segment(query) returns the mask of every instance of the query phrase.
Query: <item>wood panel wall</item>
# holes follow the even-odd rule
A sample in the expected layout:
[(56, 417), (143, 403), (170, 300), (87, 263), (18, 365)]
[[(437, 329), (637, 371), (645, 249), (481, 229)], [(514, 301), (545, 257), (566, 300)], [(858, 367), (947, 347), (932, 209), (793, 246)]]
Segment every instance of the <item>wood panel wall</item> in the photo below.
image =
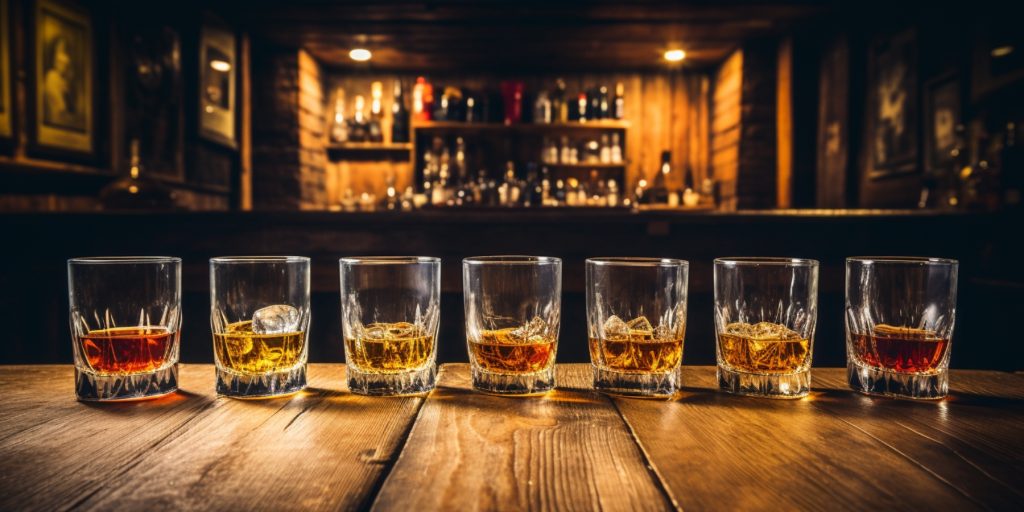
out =
[(714, 79), (714, 86), (711, 129), (711, 163), (715, 179), (719, 182), (721, 197), (721, 209), (736, 210), (736, 192), (739, 169), (739, 162), (741, 119), (741, 100), (743, 53), (740, 49), (733, 52), (717, 70)]
[[(627, 160), (626, 183), (630, 188), (641, 178), (651, 180), (659, 168), (662, 150), (671, 150), (674, 173), (669, 186), (683, 187), (683, 170), (689, 168), (698, 184), (709, 174), (709, 110), (710, 78), (707, 74), (680, 70), (667, 70), (661, 73), (627, 73), (530, 76), (523, 78), (528, 92), (553, 89), (557, 78), (565, 80), (570, 95), (597, 84), (607, 85), (612, 93), (616, 83), (622, 82), (625, 88), (626, 120), (630, 123), (625, 142), (625, 156)], [(349, 187), (357, 196), (365, 191), (379, 196), (384, 193), (386, 176), (392, 172), (400, 189), (411, 184), (414, 171), (410, 163), (393, 156), (374, 160), (344, 156), (333, 158), (328, 167), (330, 197), (333, 205)], [(409, 88), (416, 76), (360, 73), (335, 73), (328, 78), (327, 115), (332, 117), (339, 88), (344, 90), (347, 112), (350, 116), (355, 94), (365, 95), (369, 109), (370, 85), (375, 79), (385, 82), (382, 109), (385, 113), (385, 141), (390, 135), (390, 114), (394, 79), (401, 78)], [(433, 82), (443, 85), (449, 84), (476, 90), (496, 90), (501, 78), (467, 75), (447, 75), (430, 78)], [(441, 93), (435, 88), (435, 96)]]

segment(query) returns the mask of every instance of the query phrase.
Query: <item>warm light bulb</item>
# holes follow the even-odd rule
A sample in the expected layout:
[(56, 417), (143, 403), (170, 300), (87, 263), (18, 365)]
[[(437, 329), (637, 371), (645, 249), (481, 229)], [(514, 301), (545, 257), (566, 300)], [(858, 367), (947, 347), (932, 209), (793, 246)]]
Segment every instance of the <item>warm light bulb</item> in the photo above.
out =
[(221, 72), (229, 72), (231, 69), (231, 65), (228, 61), (217, 59), (209, 61), (209, 65), (213, 70)]
[(1009, 45), (997, 47), (991, 50), (991, 56), (994, 58), (999, 58), (1004, 57), (1010, 54), (1014, 51), (1014, 47)]
[(367, 49), (363, 48), (357, 48), (352, 50), (348, 53), (351, 59), (356, 61), (363, 62), (370, 60), (373, 54)]
[(686, 54), (684, 50), (680, 49), (674, 49), (668, 50), (664, 53), (664, 58), (668, 61), (673, 62), (677, 62), (681, 61), (685, 58)]

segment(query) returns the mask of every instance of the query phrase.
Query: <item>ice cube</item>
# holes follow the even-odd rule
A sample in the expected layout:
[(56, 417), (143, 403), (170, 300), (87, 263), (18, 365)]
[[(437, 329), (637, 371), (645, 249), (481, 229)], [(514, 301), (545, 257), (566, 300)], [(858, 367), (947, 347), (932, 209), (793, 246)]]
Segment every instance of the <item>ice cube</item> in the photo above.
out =
[(548, 325), (541, 317), (535, 317), (524, 325), (511, 331), (508, 337), (513, 341), (519, 343), (529, 343), (527, 342), (537, 343), (545, 341), (548, 330)]
[(252, 321), (252, 329), (255, 334), (275, 334), (290, 333), (299, 331), (300, 314), (299, 310), (289, 305), (271, 305), (258, 310), (253, 314)]
[(654, 329), (653, 334), (654, 339), (659, 340), (670, 340), (674, 338), (674, 334), (672, 330), (667, 326), (662, 324)]
[(419, 330), (417, 326), (408, 322), (397, 322), (389, 326), (388, 333), (392, 338), (399, 339), (407, 339), (417, 336)]
[(629, 326), (620, 317), (613, 315), (607, 319), (602, 328), (602, 335), (604, 339), (615, 341), (624, 340), (629, 337)]
[(361, 332), (361, 337), (370, 340), (385, 340), (390, 339), (391, 336), (387, 324), (379, 323), (373, 323), (366, 326)]
[(627, 325), (631, 331), (637, 331), (638, 334), (652, 334), (654, 329), (650, 321), (645, 316), (641, 316), (628, 321)]

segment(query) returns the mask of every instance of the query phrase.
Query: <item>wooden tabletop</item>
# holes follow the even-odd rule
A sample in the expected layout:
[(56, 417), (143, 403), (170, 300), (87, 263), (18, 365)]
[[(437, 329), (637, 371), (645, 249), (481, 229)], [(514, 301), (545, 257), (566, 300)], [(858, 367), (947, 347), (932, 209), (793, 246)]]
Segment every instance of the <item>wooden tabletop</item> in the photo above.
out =
[(505, 398), (471, 392), (467, 364), (442, 365), (439, 388), (427, 397), (375, 398), (352, 395), (344, 386), (344, 364), (312, 364), (308, 390), (286, 399), (250, 401), (216, 398), (212, 365), (181, 365), (181, 392), (155, 401), (97, 404), (75, 402), (71, 366), (3, 366), (0, 376), (0, 510), (111, 509), (271, 509), (488, 510), (843, 509), (1023, 509), (1024, 505), (1024, 375), (997, 372), (953, 371), (950, 398), (939, 402), (914, 402), (867, 397), (847, 390), (844, 369), (814, 369), (812, 396), (795, 402), (747, 398), (717, 392), (713, 367), (684, 367), (682, 392), (671, 401), (611, 397), (591, 391), (589, 365), (559, 365), (558, 390), (542, 398)]

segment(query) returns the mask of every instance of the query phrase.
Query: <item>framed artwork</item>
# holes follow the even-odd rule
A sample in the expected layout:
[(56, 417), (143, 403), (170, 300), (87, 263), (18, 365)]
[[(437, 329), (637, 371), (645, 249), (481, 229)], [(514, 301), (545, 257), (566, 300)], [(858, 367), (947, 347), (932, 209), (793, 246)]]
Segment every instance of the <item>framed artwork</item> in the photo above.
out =
[(199, 132), (202, 137), (233, 149), (237, 148), (236, 125), (236, 99), (235, 95), (237, 70), (236, 47), (236, 39), (233, 31), (213, 26), (204, 26), (201, 31), (200, 39), (199, 78), (200, 82), (199, 101)]
[[(1012, 99), (1015, 88), (1024, 81), (1024, 32), (1020, 28), (1018, 18), (1013, 11), (1012, 4), (1007, 4), (997, 15), (978, 22), (974, 29), (974, 48), (972, 54), (971, 99), (975, 102), (987, 100), (994, 96), (999, 96), (1004, 93)], [(997, 98), (996, 103), (1004, 98)]]
[(935, 174), (947, 170), (954, 160), (951, 151), (956, 145), (956, 126), (962, 123), (961, 104), (961, 90), (957, 74), (948, 74), (927, 82), (924, 91), (924, 167), (926, 172)]
[(94, 45), (91, 19), (87, 13), (69, 5), (48, 0), (38, 0), (35, 5), (33, 53), (34, 57), (33, 124), (36, 145), (42, 147), (88, 155), (94, 154)]
[(10, 50), (11, 46), (11, 33), (12, 29), (8, 0), (0, 0), (0, 137), (11, 137), (13, 133), (12, 112), (13, 106), (12, 99), (11, 64)]
[(869, 135), (866, 142), (869, 146), (871, 167), (868, 175), (874, 179), (918, 171), (917, 78), (917, 50), (915, 33), (911, 30), (891, 36), (876, 38), (869, 51), (868, 87), (868, 119)]
[(124, 147), (130, 147), (131, 139), (139, 139), (140, 157), (148, 175), (179, 182), (185, 180), (183, 141), (184, 115), (181, 70), (181, 46), (179, 32), (169, 27), (158, 25), (139, 24), (126, 31), (124, 37), (124, 69), (125, 91), (124, 117), (125, 135)]

